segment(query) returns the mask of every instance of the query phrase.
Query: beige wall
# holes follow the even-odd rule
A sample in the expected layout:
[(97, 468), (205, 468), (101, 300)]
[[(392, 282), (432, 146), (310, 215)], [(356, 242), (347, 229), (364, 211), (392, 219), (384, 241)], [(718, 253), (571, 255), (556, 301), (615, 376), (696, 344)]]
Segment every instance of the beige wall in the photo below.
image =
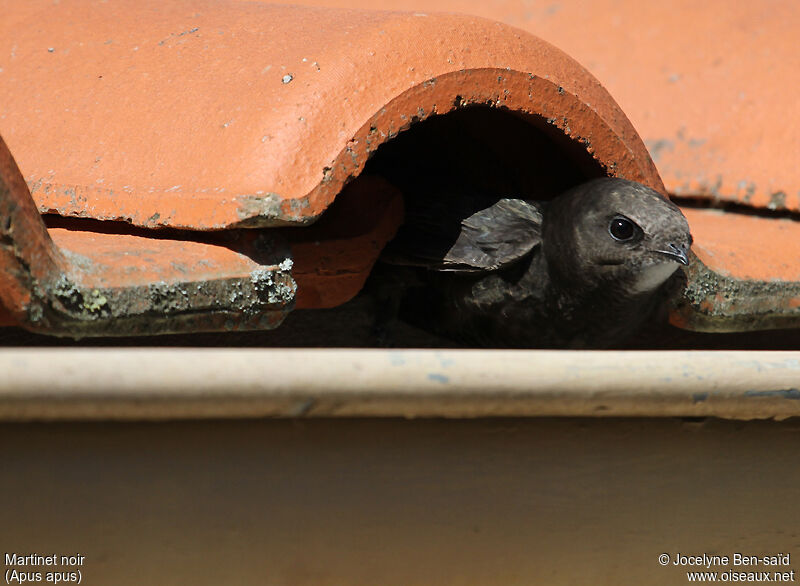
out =
[(217, 422), (6, 424), (0, 426), (2, 552), (84, 554), (84, 585), (218, 584), (686, 584), (684, 572), (657, 564), (659, 553), (793, 553), (791, 569), (800, 569), (800, 423), (794, 422), (692, 422), (673, 419), (530, 419), (480, 420), (278, 420)]

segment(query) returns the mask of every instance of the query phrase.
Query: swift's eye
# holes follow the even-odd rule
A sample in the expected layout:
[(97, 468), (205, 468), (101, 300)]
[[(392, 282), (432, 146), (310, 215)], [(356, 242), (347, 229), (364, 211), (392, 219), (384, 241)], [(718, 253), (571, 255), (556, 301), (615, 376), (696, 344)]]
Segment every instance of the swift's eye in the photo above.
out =
[(635, 224), (626, 218), (618, 216), (612, 219), (609, 225), (609, 233), (615, 240), (624, 242), (632, 239), (636, 233)]

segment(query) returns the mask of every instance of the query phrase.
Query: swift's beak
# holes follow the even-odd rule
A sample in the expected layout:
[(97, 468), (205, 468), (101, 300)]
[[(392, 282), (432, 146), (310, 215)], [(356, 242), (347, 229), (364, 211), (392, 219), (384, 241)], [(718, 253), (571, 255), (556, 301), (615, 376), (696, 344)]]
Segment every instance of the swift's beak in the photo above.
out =
[(657, 250), (658, 253), (668, 256), (672, 260), (685, 266), (689, 264), (687, 253), (688, 251), (688, 246), (681, 246), (670, 243), (667, 247), (667, 250)]

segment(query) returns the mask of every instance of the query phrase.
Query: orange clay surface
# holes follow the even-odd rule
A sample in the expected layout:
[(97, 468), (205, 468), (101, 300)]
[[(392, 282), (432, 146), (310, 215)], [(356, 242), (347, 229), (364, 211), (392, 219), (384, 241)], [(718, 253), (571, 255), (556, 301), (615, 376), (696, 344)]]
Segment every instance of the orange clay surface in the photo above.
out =
[(797, 34), (800, 29), (800, 4), (794, 0), (749, 0), (667, 1), (569, 0), (538, 2), (506, 0), (298, 0), (304, 4), (401, 10), (452, 11), (474, 14), (516, 26), (549, 41), (582, 64), (610, 91), (646, 142), (669, 193), (683, 195), (705, 195), (759, 207), (800, 210), (800, 100), (795, 89), (800, 87), (800, 53)]
[[(402, 198), (400, 192), (379, 178), (370, 178), (347, 185), (335, 207), (324, 218), (309, 228), (264, 232), (248, 230), (239, 230), (224, 234), (211, 234), (199, 241), (186, 240), (203, 234), (176, 232), (170, 237), (135, 229), (132, 234), (107, 233), (50, 226), (48, 233), (74, 272), (83, 277), (87, 285), (98, 288), (125, 288), (157, 283), (169, 284), (190, 281), (207, 281), (248, 277), (277, 259), (260, 251), (264, 246), (274, 248), (279, 255), (282, 244), (286, 256), (292, 260), (292, 275), (298, 284), (297, 307), (331, 307), (344, 303), (359, 291), (380, 251), (393, 236), (402, 217)], [(369, 206), (364, 203), (366, 197), (373, 200)]]
[(692, 250), (696, 257), (687, 268), (687, 289), (670, 315), (670, 321), (678, 327), (709, 332), (723, 332), (800, 327), (800, 222), (789, 218), (761, 217), (723, 210), (682, 208), (691, 226), (694, 239)]
[[(156, 238), (134, 234), (101, 233), (50, 227), (48, 233), (74, 272), (83, 279), (85, 285), (97, 288), (119, 288), (198, 281), (246, 278), (270, 263), (266, 258), (259, 258), (254, 240), (256, 232), (244, 231), (228, 241), (213, 239), (208, 243), (174, 238)], [(288, 230), (273, 239), (267, 233), (265, 242), (285, 241), (291, 253), (292, 275), (298, 286), (296, 307), (300, 308), (315, 307), (332, 307), (346, 302), (360, 290), (380, 251), (393, 235), (402, 216), (402, 201), (399, 192), (384, 184), (367, 188), (363, 182), (347, 188), (341, 197), (347, 202), (331, 216), (304, 231)], [(377, 198), (380, 205), (364, 206), (362, 196)]]
[(292, 229), (268, 231), (243, 230), (209, 233), (131, 229), (121, 234), (116, 226), (91, 220), (79, 222), (50, 217), (46, 228), (11, 154), (0, 137), (0, 292), (0, 325), (22, 325), (31, 329), (62, 335), (109, 335), (202, 330), (265, 329), (277, 326), (292, 307), (327, 307), (342, 304), (360, 290), (377, 255), (394, 233), (403, 214), (400, 193), (380, 178), (366, 178), (347, 186), (329, 212), (315, 226), (302, 230)]
[(766, 218), (719, 211), (682, 208), (689, 221), (694, 239), (692, 250), (708, 268), (719, 274), (745, 280), (757, 280), (764, 281), (779, 280), (800, 282), (800, 222), (789, 219)]
[[(800, 103), (789, 89), (800, 85), (800, 57), (794, 37), (800, 22), (800, 5), (789, 2), (628, 3), (622, 8), (609, 0), (550, 3), (496, 2), (387, 0), (378, 5), (360, 0), (317, 0), (335, 6), (417, 9), (412, 14), (295, 7), (236, 1), (104, 2), (4, 2), (0, 9), (0, 128), (19, 163), (39, 211), (86, 218), (124, 220), (138, 226), (211, 230), (308, 222), (324, 212), (349, 178), (361, 172), (369, 153), (417, 120), (469, 103), (484, 103), (542, 116), (573, 138), (592, 145), (587, 149), (611, 172), (662, 189), (661, 179), (625, 112), (643, 136), (670, 193), (735, 201), (761, 208), (800, 210)], [(33, 272), (80, 271), (81, 256), (92, 259), (93, 273), (83, 275), (85, 282), (124, 286), (247, 273), (259, 265), (242, 249), (213, 242), (155, 239), (143, 234), (110, 235), (50, 228), (53, 244), (38, 232), (34, 205), (14, 210), (14, 237)], [(344, 302), (359, 290), (378, 252), (397, 227), (400, 200), (386, 186), (352, 184), (359, 193), (316, 225), (289, 235), (299, 307), (327, 307)], [(750, 310), (799, 313), (800, 221), (687, 208), (698, 258), (716, 274), (739, 281), (784, 282), (792, 285), (779, 300), (772, 290), (754, 290), (759, 305), (731, 304), (739, 288), (713, 293), (692, 309), (712, 315), (718, 305), (745, 316)], [(30, 294), (22, 277), (0, 282), (5, 311), (0, 310), (0, 323), (17, 320)], [(473, 17), (431, 13), (434, 9), (467, 12), (504, 21), (546, 38), (588, 67), (619, 100), (622, 110), (590, 74), (558, 49), (524, 31)], [(692, 328), (691, 316), (680, 323)]]
[(616, 103), (596, 80), (562, 51), (529, 34), (503, 24), (469, 16), (326, 9), (223, 0), (60, 1), (32, 0), (6, 3), (0, 25), (0, 129), (15, 156), (40, 210), (70, 216), (120, 220), (147, 227), (165, 226), (205, 230), (307, 222), (324, 211), (348, 179), (362, 170), (368, 153), (416, 120), (474, 102), (540, 115), (587, 147), (611, 173), (664, 188), (641, 140)]

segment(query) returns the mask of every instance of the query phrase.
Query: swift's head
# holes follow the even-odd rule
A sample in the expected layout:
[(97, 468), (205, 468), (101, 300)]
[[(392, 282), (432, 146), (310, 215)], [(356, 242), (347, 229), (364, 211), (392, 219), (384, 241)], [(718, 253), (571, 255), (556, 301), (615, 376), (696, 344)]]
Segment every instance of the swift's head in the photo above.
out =
[(602, 178), (585, 183), (562, 194), (552, 201), (546, 211), (543, 227), (543, 245), (548, 264), (562, 278), (591, 285), (616, 279), (627, 292), (634, 294), (650, 292), (662, 285), (680, 266), (688, 264), (688, 254), (692, 239), (687, 220), (678, 207), (656, 191), (635, 182), (613, 178)]

